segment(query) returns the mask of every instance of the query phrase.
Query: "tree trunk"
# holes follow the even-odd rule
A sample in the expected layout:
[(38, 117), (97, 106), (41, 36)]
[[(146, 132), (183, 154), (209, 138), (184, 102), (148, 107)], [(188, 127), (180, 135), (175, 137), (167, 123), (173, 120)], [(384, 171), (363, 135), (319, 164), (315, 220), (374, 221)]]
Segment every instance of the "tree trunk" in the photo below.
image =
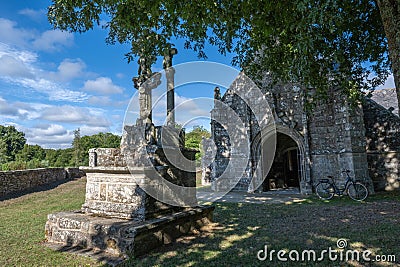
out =
[(398, 102), (399, 109), (400, 111), (400, 0), (376, 0), (380, 11), (381, 17), (385, 31), (385, 34), (388, 42), (389, 56), (392, 65), (392, 69), (396, 90)]

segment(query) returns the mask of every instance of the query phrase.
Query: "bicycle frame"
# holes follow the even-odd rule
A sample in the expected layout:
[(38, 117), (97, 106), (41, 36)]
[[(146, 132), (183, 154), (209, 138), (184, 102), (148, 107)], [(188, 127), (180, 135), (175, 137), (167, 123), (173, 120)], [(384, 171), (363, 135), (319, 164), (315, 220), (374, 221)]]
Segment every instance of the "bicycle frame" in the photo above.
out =
[(337, 195), (341, 196), (347, 190), (349, 185), (355, 182), (353, 180), (350, 176), (348, 172), (345, 172), (347, 177), (346, 176), (345, 185), (343, 189), (342, 189), (337, 186), (333, 178), (334, 177), (329, 177), (331, 180), (331, 184), (333, 185), (335, 192), (333, 192)]
[(347, 171), (342, 171), (345, 172), (347, 177), (346, 178), (345, 185), (344, 183), (344, 188), (339, 188), (336, 184), (334, 178), (333, 180), (333, 176), (328, 176), (328, 177), (331, 181), (332, 182), (328, 182), (332, 185), (335, 190), (335, 195), (339, 195), (339, 196), (343, 195), (343, 194), (348, 188), (350, 184), (354, 183), (353, 179), (352, 179)]
[(333, 176), (327, 176), (328, 179), (323, 179), (319, 180), (319, 183), (315, 186), (316, 194), (322, 199), (327, 200), (331, 199), (335, 195), (343, 196), (346, 192), (351, 199), (358, 201), (364, 201), (368, 195), (368, 188), (363, 184), (359, 182), (354, 179), (349, 175), (350, 171), (345, 169), (346, 177), (345, 182), (343, 188), (339, 188), (335, 181)]

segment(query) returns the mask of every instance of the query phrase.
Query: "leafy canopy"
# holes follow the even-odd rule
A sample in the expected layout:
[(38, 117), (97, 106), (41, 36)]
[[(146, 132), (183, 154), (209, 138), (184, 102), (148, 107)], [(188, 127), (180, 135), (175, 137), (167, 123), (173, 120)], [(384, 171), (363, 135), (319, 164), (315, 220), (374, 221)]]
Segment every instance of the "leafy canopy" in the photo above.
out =
[(13, 126), (6, 126), (0, 125), (0, 163), (3, 163), (14, 160), (19, 151), (23, 149), (26, 142), (25, 134), (19, 131)]
[[(390, 67), (387, 52), (387, 44), (376, 1), (364, 0), (325, 1), (253, 0), (204, 0), (200, 1), (152, 0), (54, 0), (48, 11), (49, 21), (57, 28), (81, 33), (91, 29), (101, 21), (106, 20), (105, 28), (109, 31), (106, 41), (111, 44), (118, 42), (131, 44), (131, 50), (126, 55), (128, 62), (138, 55), (151, 57), (163, 55), (177, 37), (185, 39), (185, 48), (192, 49), (198, 52), (199, 57), (206, 58), (204, 50), (207, 43), (217, 46), (220, 53), (232, 52), (236, 54), (232, 62), (240, 66), (249, 74), (255, 77), (265, 74), (264, 70), (268, 70), (274, 79), (301, 83), (307, 88), (312, 87), (324, 92), (330, 86), (339, 86), (350, 91), (378, 85), (386, 79)], [(371, 71), (378, 76), (372, 79), (370, 75)]]
[(196, 154), (196, 160), (199, 164), (203, 153), (201, 145), (202, 138), (210, 138), (211, 136), (210, 132), (202, 126), (193, 126), (192, 130), (188, 133), (185, 136), (185, 147), (199, 150), (201, 152)]

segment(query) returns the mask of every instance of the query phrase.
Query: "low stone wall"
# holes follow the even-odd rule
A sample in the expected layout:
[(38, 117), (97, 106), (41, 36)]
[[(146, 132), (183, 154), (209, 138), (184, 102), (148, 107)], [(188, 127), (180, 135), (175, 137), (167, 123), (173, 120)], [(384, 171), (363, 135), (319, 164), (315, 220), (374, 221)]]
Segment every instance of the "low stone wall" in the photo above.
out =
[(12, 171), (0, 172), (0, 197), (2, 197), (14, 193), (25, 191), (36, 187), (45, 185), (60, 181), (66, 180), (83, 176), (86, 175), (78, 168), (41, 168), (39, 169), (22, 170)]

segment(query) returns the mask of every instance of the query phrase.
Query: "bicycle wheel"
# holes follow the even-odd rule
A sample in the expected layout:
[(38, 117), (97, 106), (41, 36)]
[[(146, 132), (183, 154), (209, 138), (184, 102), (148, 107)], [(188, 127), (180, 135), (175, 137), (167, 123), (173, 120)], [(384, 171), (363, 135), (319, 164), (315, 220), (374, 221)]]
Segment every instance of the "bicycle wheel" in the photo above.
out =
[(364, 184), (357, 182), (350, 184), (347, 189), (347, 193), (350, 198), (356, 201), (362, 201), (366, 199), (368, 195), (368, 190)]
[(333, 185), (329, 183), (319, 183), (315, 188), (317, 196), (321, 199), (327, 200), (331, 199), (334, 195), (334, 190), (335, 192)]

